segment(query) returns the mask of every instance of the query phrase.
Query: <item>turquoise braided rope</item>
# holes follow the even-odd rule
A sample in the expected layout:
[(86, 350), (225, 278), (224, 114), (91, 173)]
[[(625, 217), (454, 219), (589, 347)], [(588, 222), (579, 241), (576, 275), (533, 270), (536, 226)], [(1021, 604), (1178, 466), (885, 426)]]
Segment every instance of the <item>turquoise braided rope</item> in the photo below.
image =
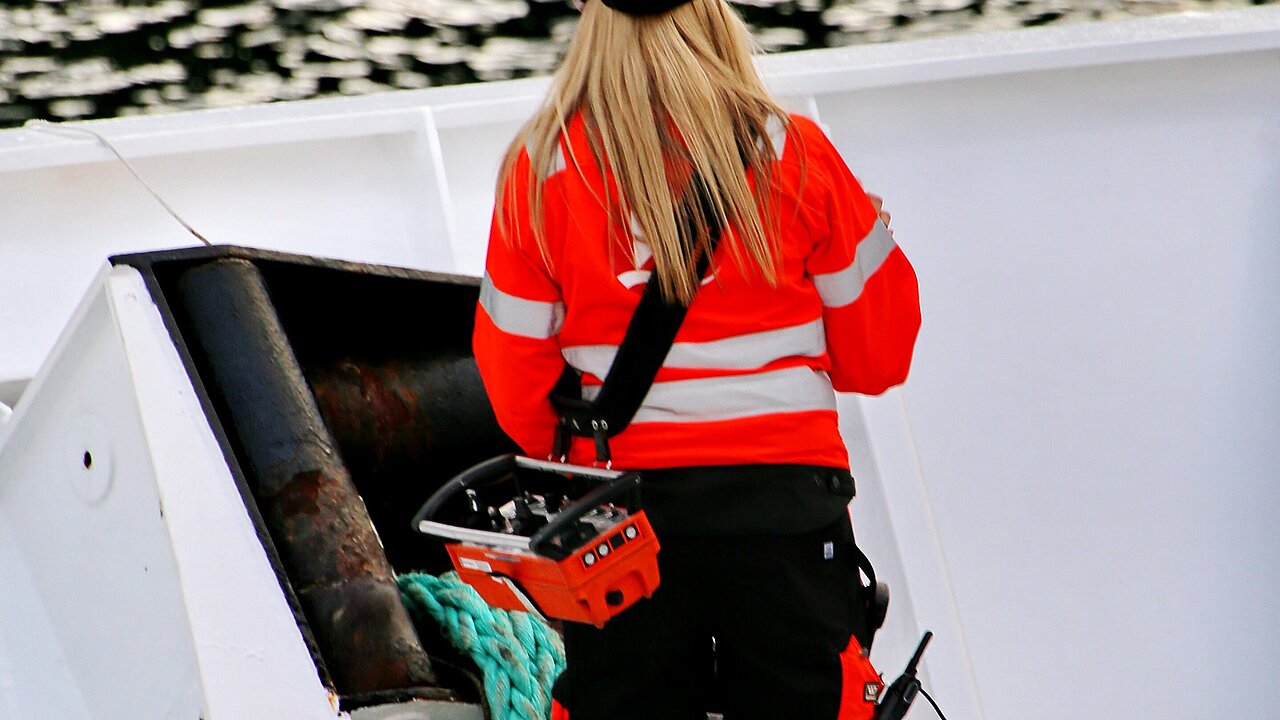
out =
[(557, 633), (539, 619), (526, 612), (511, 612), (489, 606), (474, 589), (459, 580), (456, 572), (448, 572), (438, 577), (420, 573), (399, 575), (397, 581), (404, 602), (415, 622), (424, 622), (428, 617), (442, 628), (445, 636), (455, 647), (472, 658), (483, 673), (485, 693), (493, 720), (549, 720), (551, 708), (551, 686), (565, 667), (563, 643)]

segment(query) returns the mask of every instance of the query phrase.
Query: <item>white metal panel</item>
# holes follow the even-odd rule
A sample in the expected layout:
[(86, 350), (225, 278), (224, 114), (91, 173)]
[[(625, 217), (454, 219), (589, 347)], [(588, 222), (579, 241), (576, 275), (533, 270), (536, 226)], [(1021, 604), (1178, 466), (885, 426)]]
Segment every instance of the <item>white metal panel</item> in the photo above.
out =
[[(839, 404), (842, 431), (850, 453), (851, 468), (857, 480), (858, 495), (851, 508), (858, 542), (876, 566), (879, 580), (888, 581), (891, 591), (889, 614), (873, 648), (872, 660), (888, 680), (900, 673), (925, 630), (935, 633), (920, 666), (920, 677), (929, 693), (941, 699), (949, 717), (984, 718), (965, 635), (965, 624), (955, 600), (945, 551), (936, 527), (928, 489), (917, 458), (911, 424), (899, 390), (894, 389), (875, 399), (843, 394)], [(913, 712), (927, 715), (932, 710), (924, 708)]]
[[(299, 252), (337, 258), (434, 269), (448, 269), (453, 265), (439, 176), (432, 171), (429, 137), (419, 112), (401, 119), (399, 132), (258, 145), (145, 157), (131, 161), (141, 176), (190, 224), (212, 242)], [(0, 381), (31, 376), (92, 275), (108, 254), (189, 245), (197, 243), (115, 160), (72, 166), (41, 168), (18, 173), (0, 173), (0, 216), (7, 220), (0, 238), (0, 298), (0, 324), (13, 341), (0, 344)], [(92, 138), (72, 142), (94, 144)]]
[(338, 717), (335, 702), (323, 685), (170, 336), (138, 272), (128, 267), (104, 269), (14, 418), (0, 428), (0, 572), (8, 588), (0, 596), (0, 718), (195, 718), (241, 720)]
[[(505, 132), (520, 123), (547, 87), (545, 78), (80, 124), (106, 136), (130, 159), (150, 158), (138, 166), (166, 198), (216, 241), (439, 269), (453, 261), (444, 248), (452, 247), (458, 269), (473, 272), (478, 253), (472, 242), (487, 221), (492, 179), (484, 177), (510, 137)], [(14, 388), (32, 375), (101, 258), (119, 252), (189, 244), (194, 241), (145, 196), (107, 150), (92, 139), (33, 130), (0, 131), (0, 250), (0, 327), (15, 329), (0, 347), (0, 385)], [(770, 56), (761, 63), (771, 85), (782, 97), (837, 96), (855, 89), (1086, 66), (1113, 66), (1155, 58), (1208, 56), (1276, 46), (1280, 27), (1280, 7), (1169, 17)], [(21, 301), (32, 296), (43, 300), (29, 313)], [(474, 152), (476, 163), (458, 160)], [(471, 132), (486, 125), (494, 132)]]
[(100, 286), (83, 305), (58, 354), (32, 386), (39, 403), (21, 403), (14, 417), (0, 428), (0, 522), (8, 545), (2, 557), (6, 589), (0, 596), (8, 680), (13, 717), (52, 717), (67, 709), (67, 716), (99, 719), (192, 718), (200, 715), (202, 699), (189, 623), (180, 591), (175, 559), (166, 534), (150, 456), (133, 399), (134, 388), (108, 298)]
[[(1280, 616), (1268, 609), (1280, 587), (1280, 527), (1272, 517), (1280, 502), (1280, 282), (1280, 52), (1275, 50), (866, 90), (818, 99), (839, 146), (866, 184), (890, 198), (898, 237), (921, 275), (925, 323), (912, 378), (902, 393), (988, 719), (1091, 717), (1272, 717), (1280, 693), (1269, 674), (1280, 660)], [(898, 535), (908, 569), (921, 535)], [(1248, 692), (1205, 692), (1234, 686)]]
[[(474, 120), (440, 128), (439, 133), (443, 169), (450, 192), (449, 200), (456, 234), (453, 239), (455, 262), (452, 271), (478, 276), (482, 275), (491, 222), (496, 182), (504, 152), (522, 124), (522, 120), (491, 120), (490, 107), (476, 108)], [(526, 106), (530, 113), (534, 107)]]
[[(859, 539), (880, 549), (881, 571), (896, 583), (896, 604), (876, 658), (890, 674), (921, 626), (940, 630), (927, 667), (944, 707), (993, 720), (1079, 716), (1268, 717), (1280, 691), (1260, 673), (1280, 660), (1266, 639), (1279, 636), (1276, 615), (1261, 610), (1280, 587), (1279, 531), (1265, 523), (1264, 510), (1274, 507), (1280, 413), (1277, 258), (1280, 7), (778, 56), (762, 62), (774, 90), (818, 113), (868, 187), (889, 197), (899, 238), (921, 272), (926, 322), (912, 379), (902, 392), (873, 400), (842, 399), (843, 426), (860, 474)], [(267, 173), (244, 187), (304, 197), (327, 222), (331, 195), (366, 196), (370, 225), (405, 223), (414, 230), (366, 237), (343, 258), (408, 257), (404, 264), (443, 262), (424, 219), (441, 216), (456, 268), (476, 271), (495, 164), (467, 159), (495, 158), (546, 82), (517, 82), (94, 124), (170, 182), (189, 183), (175, 164), (226, 151), (241, 162), (212, 160), (208, 195), (235, 206), (245, 171)], [(91, 271), (120, 236), (96, 234), (97, 217), (56, 206), (66, 191), (114, 196), (140, 244), (188, 244), (173, 222), (103, 177), (107, 153), (89, 142), (0, 132), (0, 211), (21, 220), (0, 234), (0, 385), (19, 387), (54, 337), (47, 324), (68, 313)], [(293, 173), (273, 166), (314, 160), (287, 147), (317, 149), (321, 173)], [(242, 234), (244, 228), (204, 207), (191, 211)], [(339, 158), (351, 152), (375, 156), (349, 173)], [(6, 310), (33, 296), (44, 301), (30, 313)], [(250, 200), (242, 207), (263, 214), (268, 203)], [(376, 163), (386, 163), (389, 180), (373, 176)], [(1203, 692), (1243, 685), (1248, 693)]]
[[(891, 678), (896, 667), (904, 666), (926, 630), (935, 634), (917, 674), (932, 692), (947, 698), (951, 713), (979, 719), (983, 716), (963, 629), (926, 488), (915, 453), (914, 440), (899, 389), (892, 389), (876, 399), (843, 393), (838, 399), (841, 432), (849, 452), (851, 469), (860, 487), (850, 510), (859, 544), (879, 568), (877, 581), (887, 582), (891, 589), (890, 610), (872, 651), (873, 663)], [(828, 134), (832, 132), (816, 96), (787, 98), (787, 107), (818, 122)]]
[(0, 720), (49, 717), (68, 718), (93, 718), (88, 708), (93, 706), (83, 695), (54, 624), (59, 618), (47, 605), (40, 592), (41, 582), (36, 578), (47, 571), (39, 567), (32, 569), (24, 556), (26, 548), (11, 535), (10, 522), (0, 515), (0, 567), (4, 580), (4, 591), (0, 593), (0, 632)]
[(226, 461), (160, 315), (141, 276), (132, 267), (111, 268), (106, 282), (132, 377), (147, 379), (134, 385), (142, 432), (151, 458), (165, 526), (175, 559), (205, 700), (202, 717), (206, 720), (274, 720), (280, 718), (321, 719), (336, 717), (333, 700), (325, 688), (249, 516)]
[(0, 371), (0, 384), (32, 378), (108, 254), (186, 245), (196, 241), (140, 188), (119, 163), (97, 160), (89, 164), (0, 173), (0, 215), (4, 220), (0, 236)]

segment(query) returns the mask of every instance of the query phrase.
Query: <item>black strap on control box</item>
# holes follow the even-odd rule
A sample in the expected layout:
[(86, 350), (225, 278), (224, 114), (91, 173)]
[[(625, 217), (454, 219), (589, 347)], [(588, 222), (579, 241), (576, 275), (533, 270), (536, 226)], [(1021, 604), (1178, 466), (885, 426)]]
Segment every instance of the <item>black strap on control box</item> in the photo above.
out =
[[(662, 297), (658, 276), (655, 271), (651, 276), (599, 392), (592, 402), (581, 398), (581, 377), (571, 366), (566, 368), (551, 395), (552, 404), (559, 415), (559, 424), (552, 453), (555, 458), (566, 459), (573, 437), (589, 437), (594, 439), (597, 462), (608, 463), (612, 460), (607, 440), (626, 429), (641, 405), (673, 344), (688, 308), (677, 302), (669, 302)], [(701, 176), (695, 173), (690, 182), (707, 221), (708, 249), (697, 260), (695, 277), (702, 278), (708, 270), (722, 231), (709, 196), (709, 191)], [(697, 230), (688, 222), (682, 229), (682, 236), (695, 253)]]

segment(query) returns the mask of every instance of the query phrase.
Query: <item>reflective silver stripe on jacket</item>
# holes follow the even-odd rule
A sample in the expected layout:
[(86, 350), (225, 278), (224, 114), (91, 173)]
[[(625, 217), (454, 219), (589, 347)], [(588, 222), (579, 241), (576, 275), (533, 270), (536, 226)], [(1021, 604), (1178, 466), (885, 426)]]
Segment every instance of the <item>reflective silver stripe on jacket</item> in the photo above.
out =
[[(663, 382), (653, 385), (633, 420), (634, 423), (656, 422), (691, 423), (732, 420), (769, 414), (829, 410), (836, 410), (836, 398), (829, 378), (825, 373), (806, 367), (796, 367), (756, 374)], [(599, 386), (583, 387), (583, 397), (592, 401), (599, 392)]]
[(480, 304), (499, 329), (509, 334), (536, 339), (544, 339), (556, 336), (559, 332), (564, 318), (565, 308), (563, 302), (543, 302), (525, 299), (507, 293), (497, 288), (493, 283), (490, 277), (487, 273), (482, 280), (480, 295)]
[(843, 307), (856, 301), (863, 291), (866, 281), (881, 267), (896, 245), (887, 228), (878, 219), (870, 231), (857, 245), (853, 262), (844, 269), (831, 273), (814, 275), (813, 280), (824, 306), (831, 308)]
[[(744, 370), (759, 368), (786, 357), (814, 357), (822, 355), (826, 350), (823, 320), (819, 318), (809, 323), (704, 342), (678, 342), (673, 345), (662, 367), (688, 369), (721, 369)], [(618, 349), (616, 345), (603, 344), (564, 347), (562, 353), (567, 362), (577, 370), (603, 378), (612, 364)]]

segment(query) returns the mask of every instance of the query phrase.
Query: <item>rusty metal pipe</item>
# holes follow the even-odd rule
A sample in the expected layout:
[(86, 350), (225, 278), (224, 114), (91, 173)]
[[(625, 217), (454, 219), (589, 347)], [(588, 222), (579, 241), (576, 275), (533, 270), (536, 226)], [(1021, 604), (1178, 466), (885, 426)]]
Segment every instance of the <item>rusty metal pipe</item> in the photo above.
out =
[(427, 356), (368, 361), (352, 357), (305, 370), (324, 418), (354, 472), (380, 474), (407, 471), (448, 473), (441, 465), (459, 465), (460, 469), (512, 446), (497, 425), (473, 358), (467, 354), (435, 354)]
[(364, 357), (352, 355), (303, 368), (322, 414), (352, 474), (385, 545), (388, 559), (398, 571), (442, 572), (453, 567), (439, 542), (410, 530), (410, 519), (423, 502), (453, 475), (490, 456), (516, 449), (497, 426), (473, 357), (461, 350), (441, 348), (389, 357)]
[(248, 476), (248, 481), (339, 693), (345, 696), (435, 684), (436, 678), (401, 600), (374, 526), (307, 385), (259, 270), (246, 259), (221, 259), (186, 270), (178, 280), (178, 297), (194, 336), (188, 342), (198, 354), (206, 384)]

